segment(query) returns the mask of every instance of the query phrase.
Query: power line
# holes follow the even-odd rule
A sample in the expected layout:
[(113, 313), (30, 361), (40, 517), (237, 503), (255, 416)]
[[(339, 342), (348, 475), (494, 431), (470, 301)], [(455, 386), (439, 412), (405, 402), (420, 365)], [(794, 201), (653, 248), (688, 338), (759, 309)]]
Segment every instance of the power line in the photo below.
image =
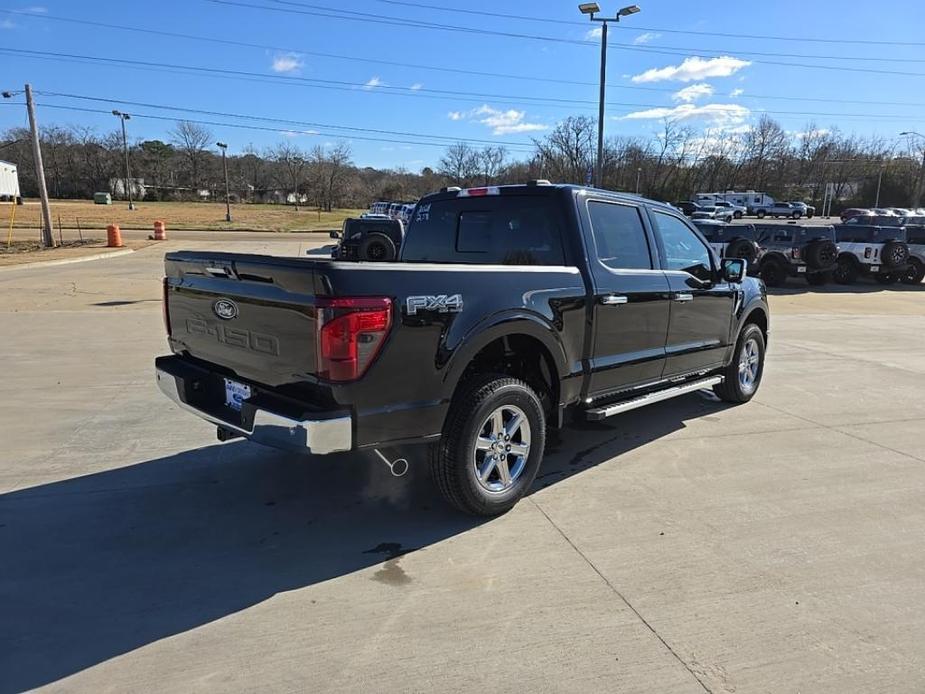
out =
[[(551, 102), (559, 107), (566, 106), (573, 109), (583, 106), (593, 106), (596, 102), (589, 100), (540, 97), (449, 90), (423, 89), (415, 91), (383, 85), (369, 90), (363, 90), (364, 84), (333, 80), (287, 76), (272, 76), (273, 84), (294, 84), (302, 86), (358, 91), (369, 94), (381, 93), (415, 98), (426, 97), (452, 101), (463, 100), (482, 102), (486, 100), (516, 101), (530, 103), (535, 101), (537, 105), (547, 105)], [(0, 48), (0, 54), (4, 52), (57, 59), (73, 59), (138, 67), (142, 69), (155, 68), (201, 72), (211, 75), (227, 75), (237, 78), (259, 78), (265, 80), (268, 76), (245, 71), (199, 66), (190, 66), (115, 58), (4, 48)], [(795, 111), (778, 111), (761, 109), (753, 112), (774, 115), (821, 117), (889, 119), (901, 120), (905, 122), (921, 122), (914, 117), (893, 114)], [(646, 109), (669, 108), (662, 104), (624, 102), (608, 102), (609, 105), (621, 108), (641, 108)]]
[[(284, 125), (314, 128), (324, 128), (354, 132), (383, 134), (445, 140), (449, 141), (440, 144), (444, 146), (458, 142), (495, 145), (500, 144), (498, 140), (458, 137), (450, 135), (437, 135), (338, 125), (307, 121), (303, 121), (229, 112), (206, 110), (162, 104), (156, 104), (119, 99), (38, 90), (34, 93), (44, 96), (66, 98), (165, 110), (221, 117), (278, 123)], [(517, 147), (533, 147), (531, 142), (503, 142), (504, 146)]]
[[(834, 39), (815, 37), (807, 37), (713, 32), (641, 26), (635, 23), (631, 26), (616, 24), (610, 27), (626, 31), (643, 32), (653, 32), (726, 38), (767, 40), (793, 42), (858, 45), (907, 46), (925, 46), (925, 42), (912, 42), (880, 41), (853, 39)], [(413, 2), (405, 0), (374, 0), (386, 4), (482, 16), (564, 25), (588, 27), (587, 22), (554, 19), (534, 16), (509, 14)]]
[[(240, 47), (268, 50), (371, 64), (436, 71), (447, 73), (547, 83), (597, 87), (597, 83), (535, 76), (472, 70), (443, 66), (399, 62), (320, 52), (297, 48), (255, 43), (146, 28), (114, 24), (81, 19), (48, 15), (38, 15), (24, 11), (0, 10), (7, 13), (33, 17), (38, 19), (111, 29)], [(784, 101), (912, 107), (924, 107), (925, 103), (901, 102), (878, 100), (836, 99), (818, 97), (758, 94), (717, 93), (716, 96), (736, 98), (779, 100)], [(617, 89), (666, 93), (674, 93), (678, 88), (664, 88), (636, 85), (611, 85), (607, 89)]]

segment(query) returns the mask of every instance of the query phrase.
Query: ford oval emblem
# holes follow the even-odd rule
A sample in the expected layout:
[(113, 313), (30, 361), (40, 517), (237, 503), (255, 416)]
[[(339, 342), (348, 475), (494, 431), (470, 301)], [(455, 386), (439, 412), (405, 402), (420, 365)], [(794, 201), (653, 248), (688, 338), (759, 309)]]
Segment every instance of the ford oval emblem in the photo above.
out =
[(213, 305), (213, 311), (220, 319), (229, 320), (236, 318), (239, 312), (238, 306), (232, 301), (224, 298), (216, 301)]

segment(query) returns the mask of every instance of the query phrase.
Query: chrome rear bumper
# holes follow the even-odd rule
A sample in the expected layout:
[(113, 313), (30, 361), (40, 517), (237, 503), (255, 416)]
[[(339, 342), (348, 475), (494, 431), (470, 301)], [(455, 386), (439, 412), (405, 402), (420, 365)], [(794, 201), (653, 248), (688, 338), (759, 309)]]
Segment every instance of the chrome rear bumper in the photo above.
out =
[(162, 369), (156, 368), (157, 385), (163, 393), (180, 407), (212, 423), (263, 445), (304, 454), (309, 453), (319, 455), (352, 450), (352, 423), (350, 415), (340, 415), (324, 418), (296, 420), (265, 409), (254, 408), (253, 425), (248, 430), (239, 423), (232, 422), (190, 404), (181, 395), (184, 391), (181, 378)]

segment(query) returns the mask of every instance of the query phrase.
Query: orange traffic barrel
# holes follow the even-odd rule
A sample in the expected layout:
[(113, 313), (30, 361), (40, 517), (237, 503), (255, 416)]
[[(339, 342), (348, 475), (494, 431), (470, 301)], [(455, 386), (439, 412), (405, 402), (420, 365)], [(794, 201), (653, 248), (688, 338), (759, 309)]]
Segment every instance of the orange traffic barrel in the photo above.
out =
[(120, 228), (118, 225), (112, 224), (107, 226), (107, 243), (108, 247), (122, 247), (123, 245)]
[(166, 231), (164, 222), (160, 220), (156, 220), (154, 223), (154, 240), (166, 240)]

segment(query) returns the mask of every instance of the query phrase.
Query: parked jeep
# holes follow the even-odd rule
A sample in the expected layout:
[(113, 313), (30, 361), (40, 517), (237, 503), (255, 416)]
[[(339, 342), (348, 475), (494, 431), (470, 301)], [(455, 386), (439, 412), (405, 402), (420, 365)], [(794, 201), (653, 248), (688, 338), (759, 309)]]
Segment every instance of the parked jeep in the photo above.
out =
[(907, 236), (905, 228), (900, 226), (879, 226), (856, 224), (835, 225), (836, 240), (839, 247), (838, 263), (834, 271), (834, 280), (841, 284), (852, 284), (862, 275), (870, 275), (880, 284), (893, 284), (904, 276), (909, 266), (910, 251), (906, 241)]
[(799, 219), (804, 213), (803, 209), (790, 203), (785, 203), (779, 202), (772, 205), (758, 206), (754, 207), (754, 213), (760, 220), (768, 216), (776, 218), (785, 217), (789, 217), (793, 219)]
[(799, 225), (791, 223), (785, 225), (763, 224), (754, 224), (757, 235), (757, 242), (762, 250), (761, 258), (756, 267), (756, 272), (768, 286), (779, 286), (785, 283), (787, 277), (804, 276), (810, 285), (819, 286), (826, 284), (831, 278), (837, 264), (839, 251), (835, 241), (835, 232), (832, 226), (821, 226)]
[(753, 225), (730, 225), (717, 220), (706, 220), (694, 219), (693, 222), (719, 258), (740, 258), (746, 260), (748, 269), (752, 270), (759, 263), (763, 250), (758, 242), (758, 233)]
[(907, 240), (910, 255), (909, 264), (901, 279), (904, 284), (919, 285), (925, 277), (925, 217), (910, 218), (913, 223), (906, 226)]
[(401, 220), (377, 217), (355, 219), (351, 218), (345, 220), (340, 235), (332, 231), (332, 237), (338, 238), (339, 242), (332, 252), (332, 257), (337, 260), (393, 261), (397, 258), (404, 234), (404, 228)]

